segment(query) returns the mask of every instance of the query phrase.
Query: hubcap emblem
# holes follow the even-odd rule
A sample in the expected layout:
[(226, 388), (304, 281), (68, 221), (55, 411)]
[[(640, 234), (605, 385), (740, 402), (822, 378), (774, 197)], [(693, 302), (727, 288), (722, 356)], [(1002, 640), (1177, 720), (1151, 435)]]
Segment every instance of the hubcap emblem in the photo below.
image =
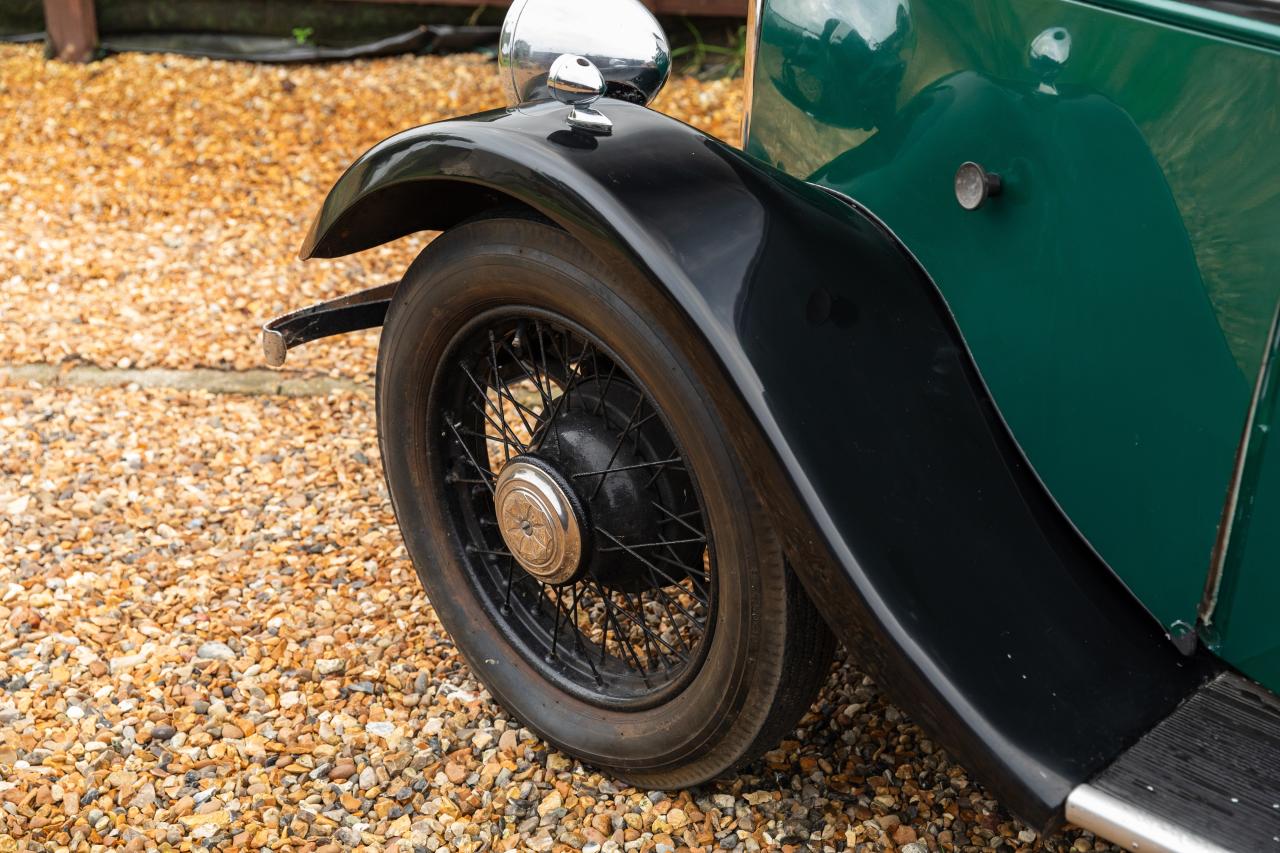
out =
[(517, 561), (525, 571), (543, 583), (561, 584), (573, 579), (582, 560), (582, 531), (577, 517), (564, 487), (540, 465), (515, 457), (505, 464), (499, 475), (495, 496), (499, 528), (502, 538)]
[(543, 508), (537, 504), (523, 491), (513, 491), (504, 504), (503, 535), (510, 548), (521, 562), (533, 566), (545, 565), (553, 556), (554, 544), (549, 521)]

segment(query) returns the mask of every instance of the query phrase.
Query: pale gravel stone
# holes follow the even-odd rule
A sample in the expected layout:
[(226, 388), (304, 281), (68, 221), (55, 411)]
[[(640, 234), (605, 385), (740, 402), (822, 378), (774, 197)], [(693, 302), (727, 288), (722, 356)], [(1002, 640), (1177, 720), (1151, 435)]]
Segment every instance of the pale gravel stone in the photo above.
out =
[[(0, 284), (0, 379), (0, 710), (0, 797), (11, 832), (45, 848), (280, 849), (315, 844), (444, 850), (522, 830), (517, 850), (565, 842), (599, 851), (651, 850), (678, 810), (687, 820), (669, 833), (674, 847), (830, 850), (882, 814), (900, 815), (929, 849), (1017, 847), (1025, 832), (844, 659), (811, 716), (766, 758), (697, 791), (642, 792), (552, 751), (495, 704), (463, 664), (421, 591), (402, 546), (379, 471), (370, 387), (377, 329), (291, 352), (288, 372), (258, 373), (257, 325), (272, 313), (398, 277), (430, 235), (417, 236), (349, 258), (298, 264), (295, 247), (330, 182), (359, 151), (396, 129), (502, 102), (492, 64), (479, 57), (409, 57), (294, 69), (131, 54), (82, 68), (43, 63), (38, 46), (0, 45), (0, 254), (8, 264)], [(658, 105), (732, 137), (741, 85), (676, 79)], [(1094, 842), (1073, 832), (1024, 844), (1029, 850)], [(191, 658), (209, 642), (235, 643), (231, 658)], [(718, 810), (721, 823), (699, 838)]]
[(224, 643), (215, 641), (209, 641), (201, 644), (197, 650), (196, 657), (201, 659), (229, 661), (236, 659), (236, 653), (229, 646)]
[(377, 735), (384, 738), (391, 737), (395, 731), (395, 727), (392, 723), (383, 721), (368, 723), (365, 728), (369, 733)]
[(112, 672), (133, 668), (146, 661), (146, 655), (140, 654), (135, 655), (128, 655), (111, 658), (109, 664)]
[[(69, 359), (116, 369), (227, 367), (243, 370), (263, 367), (258, 328), (270, 316), (345, 292), (398, 279), (426, 240), (418, 236), (348, 258), (298, 263), (297, 250), (311, 217), (332, 181), (353, 158), (385, 136), (422, 123), (492, 108), (505, 102), (493, 63), (481, 55), (411, 57), (282, 69), (171, 56), (121, 55), (84, 67), (47, 72), (38, 45), (1, 45), (0, 150), (7, 152), (0, 178), (0, 284), (7, 310), (0, 315), (0, 363), (58, 363)], [(742, 88), (735, 80), (703, 82), (676, 76), (655, 105), (731, 140), (737, 135)], [(290, 373), (330, 374), (369, 383), (378, 337), (377, 329), (345, 336), (341, 346), (314, 343), (289, 353)]]
[(129, 808), (145, 810), (156, 803), (156, 793), (154, 785), (149, 781), (141, 787), (129, 802)]

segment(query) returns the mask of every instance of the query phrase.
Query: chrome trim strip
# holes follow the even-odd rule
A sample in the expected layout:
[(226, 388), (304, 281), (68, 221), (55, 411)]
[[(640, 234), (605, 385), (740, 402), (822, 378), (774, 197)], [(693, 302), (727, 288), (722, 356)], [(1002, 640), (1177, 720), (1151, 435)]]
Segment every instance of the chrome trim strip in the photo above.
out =
[(749, 0), (748, 4), (745, 54), (743, 70), (745, 86), (741, 127), (741, 145), (744, 150), (748, 141), (752, 109), (755, 70), (760, 34), (760, 20), (765, 0)]
[(1069, 822), (1088, 830), (1126, 849), (1140, 853), (1232, 853), (1232, 851), (1130, 803), (1085, 783), (1073, 789), (1066, 802), (1066, 818)]
[(1224, 506), (1202, 597), (1197, 614), (1197, 627), (1210, 632), (1206, 642), (1214, 633), (1213, 623), (1227, 557), (1233, 543), (1233, 532), (1239, 513), (1239, 500), (1252, 437), (1256, 423), (1260, 401), (1275, 365), (1280, 341), (1280, 304), (1273, 316), (1262, 363), (1258, 372), (1237, 451), (1226, 501)]

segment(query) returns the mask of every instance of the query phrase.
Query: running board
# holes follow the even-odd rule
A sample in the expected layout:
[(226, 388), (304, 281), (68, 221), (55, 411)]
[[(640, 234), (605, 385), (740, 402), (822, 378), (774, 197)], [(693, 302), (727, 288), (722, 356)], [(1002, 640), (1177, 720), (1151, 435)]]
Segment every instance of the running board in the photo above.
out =
[(1280, 697), (1234, 673), (1224, 673), (1205, 685), (1090, 783), (1076, 787), (1067, 800), (1066, 819), (1129, 850), (1144, 853), (1280, 852)]
[(388, 308), (399, 282), (393, 282), (313, 305), (280, 316), (266, 323), (262, 329), (262, 344), (265, 358), (269, 366), (278, 367), (284, 364), (289, 349), (316, 339), (382, 325)]

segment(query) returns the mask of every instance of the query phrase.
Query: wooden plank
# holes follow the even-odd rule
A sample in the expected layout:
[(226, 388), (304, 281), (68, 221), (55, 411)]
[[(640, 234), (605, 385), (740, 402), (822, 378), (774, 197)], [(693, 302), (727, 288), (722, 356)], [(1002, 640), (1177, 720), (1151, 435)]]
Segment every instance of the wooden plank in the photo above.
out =
[(98, 43), (95, 9), (93, 0), (43, 0), (46, 28), (55, 57), (64, 61), (82, 63), (90, 61), (95, 55)]
[[(657, 14), (701, 16), (734, 17), (745, 17), (749, 0), (644, 0), (645, 4)], [(477, 6), (476, 0), (344, 0), (344, 2), (386, 2), (423, 5), (452, 5)], [(505, 7), (510, 5), (511, 0), (493, 0), (485, 5), (496, 7)]]

